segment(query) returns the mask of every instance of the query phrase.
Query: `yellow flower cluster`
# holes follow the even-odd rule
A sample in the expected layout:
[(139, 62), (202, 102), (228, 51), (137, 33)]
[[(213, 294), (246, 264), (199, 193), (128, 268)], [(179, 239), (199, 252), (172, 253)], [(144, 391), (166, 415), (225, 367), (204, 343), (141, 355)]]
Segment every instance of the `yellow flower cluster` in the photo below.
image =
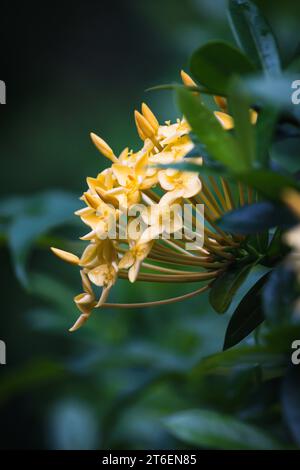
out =
[[(80, 266), (81, 270), (83, 293), (76, 296), (74, 300), (81, 314), (70, 331), (76, 330), (88, 319), (92, 310), (105, 304), (110, 290), (118, 278), (128, 278), (131, 283), (137, 280), (159, 282), (196, 282), (213, 280), (231, 260), (230, 247), (237, 245), (238, 241), (215, 226), (214, 220), (234, 205), (228, 184), (222, 179), (219, 185), (211, 177), (212, 191), (201, 182), (197, 173), (181, 171), (175, 168), (163, 168), (158, 165), (180, 163), (194, 146), (189, 136), (190, 127), (184, 118), (174, 123), (168, 122), (161, 126), (147, 105), (143, 103), (140, 112), (135, 110), (135, 120), (138, 133), (143, 142), (142, 148), (137, 153), (126, 148), (117, 156), (112, 149), (103, 139), (92, 133), (91, 138), (96, 147), (111, 162), (111, 166), (103, 171), (95, 178), (87, 177), (88, 188), (81, 198), (86, 206), (75, 213), (90, 230), (81, 238), (89, 242), (81, 257), (56, 248), (51, 248), (55, 254), (66, 261)], [(175, 233), (182, 228), (183, 223), (175, 209), (185, 202), (190, 202), (195, 208), (198, 203), (205, 204), (210, 227), (204, 230), (204, 246), (192, 254), (184, 248), (184, 240), (176, 240)], [(142, 218), (148, 228), (140, 232), (139, 236), (131, 237), (128, 230), (121, 238), (123, 214), (127, 213), (139, 203), (146, 205), (146, 209), (142, 213)], [(221, 97), (215, 97), (222, 111), (216, 111), (216, 116), (226, 130), (232, 128), (232, 118), (225, 113), (226, 103)], [(164, 303), (189, 297), (208, 288), (208, 284), (189, 294), (157, 303)], [(163, 223), (166, 211), (173, 214), (172, 223), (168, 226)], [(191, 78), (182, 71), (182, 78), (185, 85), (195, 85)], [(102, 287), (100, 296), (96, 298), (92, 285)], [(114, 239), (108, 236), (116, 223), (116, 235)], [(201, 165), (201, 156), (193, 160)], [(160, 236), (165, 233), (169, 235), (167, 240)], [(134, 223), (136, 217), (132, 216), (129, 222)], [(146, 257), (152, 262), (145, 262)]]
[[(300, 283), (300, 194), (294, 190), (288, 188), (283, 194), (283, 199), (290, 209), (294, 214), (299, 221), (299, 223), (285, 233), (283, 238), (285, 242), (291, 249), (291, 251), (287, 259), (288, 263), (290, 263), (295, 272), (297, 276), (298, 283)], [(298, 300), (298, 305), (300, 305), (300, 300)]]

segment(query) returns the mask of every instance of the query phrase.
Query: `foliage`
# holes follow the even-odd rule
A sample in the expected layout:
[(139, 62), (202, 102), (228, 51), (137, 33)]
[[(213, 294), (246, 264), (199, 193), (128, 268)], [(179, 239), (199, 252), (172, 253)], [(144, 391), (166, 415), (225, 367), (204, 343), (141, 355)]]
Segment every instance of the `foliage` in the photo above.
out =
[[(52, 191), (33, 196), (4, 199), (0, 203), (1, 241), (8, 247), (16, 276), (37, 303), (26, 303), (26, 332), (32, 337), (39, 335), (48, 343), (57, 342), (59, 355), (24, 364), (17, 371), (18, 378), (7, 373), (1, 383), (0, 405), (27, 391), (27, 402), (37, 386), (43, 389), (48, 409), (55, 408), (55, 419), (50, 420), (53, 447), (63, 445), (54, 440), (58, 430), (62, 428), (73, 437), (74, 441), (62, 438), (65, 448), (80, 447), (84, 429), (72, 429), (74, 423), (85, 423), (90, 438), (85, 446), (108, 448), (166, 448), (267, 449), (300, 448), (300, 401), (299, 386), (300, 366), (291, 366), (292, 342), (300, 337), (300, 321), (294, 304), (300, 295), (298, 281), (283, 234), (300, 222), (285, 202), (284, 195), (287, 189), (300, 190), (298, 174), (300, 160), (282, 152), (288, 140), (300, 138), (300, 109), (290, 102), (291, 86), (294, 76), (285, 60), (280, 57), (276, 40), (268, 23), (256, 5), (251, 0), (230, 0), (228, 10), (231, 25), (236, 42), (235, 46), (222, 41), (212, 41), (196, 49), (190, 60), (191, 73), (205, 97), (195, 94), (195, 90), (172, 84), (178, 107), (190, 124), (195, 147), (192, 152), (204, 157), (203, 175), (224, 175), (233, 184), (242, 183), (256, 195), (253, 201), (226, 214), (216, 222), (219, 228), (237, 236), (242, 235), (244, 240), (234, 264), (214, 282), (208, 298), (200, 297), (165, 310), (100, 311), (79, 333), (67, 338), (66, 329), (74, 315), (72, 279), (69, 271), (65, 271), (65, 279), (59, 275), (59, 269), (49, 255), (37, 263), (34, 255), (58, 239), (62, 248), (77, 250), (69, 240), (69, 228), (81, 235), (72, 213), (79, 206), (73, 193)], [(225, 97), (236, 126), (230, 131), (225, 131), (214, 117), (211, 97), (213, 93)], [(55, 386), (63, 379), (64, 385), (57, 403), (52, 403), (43, 384)], [(125, 302), (137, 295), (135, 291), (123, 285), (114, 291)], [(191, 154), (177, 168), (194, 171), (199, 168), (188, 161)], [(249, 108), (259, 112), (256, 126), (250, 123)], [(146, 283), (141, 296), (147, 301), (151, 287)], [(78, 392), (74, 404), (73, 384)]]

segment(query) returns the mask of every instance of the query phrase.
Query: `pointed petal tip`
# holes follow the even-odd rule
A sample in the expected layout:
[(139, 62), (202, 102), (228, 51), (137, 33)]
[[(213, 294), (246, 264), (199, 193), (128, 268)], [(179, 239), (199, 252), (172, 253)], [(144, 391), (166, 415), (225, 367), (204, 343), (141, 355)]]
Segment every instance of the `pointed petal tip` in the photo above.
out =
[(79, 329), (87, 320), (89, 316), (90, 315), (83, 314), (78, 317), (78, 318), (71, 328), (69, 328), (68, 332), (73, 332)]
[(197, 85), (193, 79), (191, 78), (189, 74), (188, 74), (182, 69), (180, 73), (182, 81), (185, 86), (197, 86)]
[(79, 257), (73, 254), (68, 252), (54, 247), (50, 247), (51, 251), (58, 257), (64, 261), (69, 262), (67, 263), (78, 265), (80, 260), (79, 261)]
[(118, 161), (116, 156), (115, 156), (113, 151), (106, 141), (91, 131), (90, 136), (92, 141), (98, 150), (107, 158), (114, 162)]

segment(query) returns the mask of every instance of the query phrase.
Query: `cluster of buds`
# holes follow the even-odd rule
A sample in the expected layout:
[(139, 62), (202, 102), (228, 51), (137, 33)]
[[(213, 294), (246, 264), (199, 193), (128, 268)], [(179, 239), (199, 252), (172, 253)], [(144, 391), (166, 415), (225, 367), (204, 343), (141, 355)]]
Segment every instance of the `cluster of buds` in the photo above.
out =
[[(89, 317), (93, 309), (102, 306), (134, 307), (165, 304), (185, 299), (205, 291), (233, 260), (232, 250), (240, 245), (240, 239), (222, 231), (214, 222), (225, 212), (234, 208), (235, 201), (228, 183), (221, 177), (200, 177), (197, 172), (182, 171), (176, 167), (193, 148), (189, 125), (185, 119), (178, 119), (175, 123), (167, 122), (161, 126), (149, 107), (143, 102), (141, 112), (135, 111), (135, 123), (143, 145), (139, 151), (135, 152), (126, 148), (117, 156), (112, 149), (103, 139), (92, 133), (91, 138), (98, 150), (111, 162), (111, 166), (100, 173), (96, 178), (87, 177), (88, 190), (80, 197), (86, 205), (75, 213), (90, 230), (81, 239), (88, 242), (81, 257), (54, 247), (53, 252), (65, 261), (80, 266), (81, 270), (83, 293), (76, 296), (74, 300), (81, 314), (70, 331), (78, 329)], [(192, 282), (199, 284), (196, 290), (178, 297), (145, 303), (123, 304), (107, 303), (108, 294), (118, 278), (128, 278), (130, 282), (140, 281), (176, 283)], [(203, 217), (203, 204), (205, 208), (205, 221), (201, 235), (196, 233), (196, 247), (191, 250), (187, 248), (192, 236), (189, 230), (185, 230), (185, 221), (179, 210), (186, 203), (191, 208), (191, 218), (195, 223)], [(214, 97), (220, 109), (214, 114), (225, 129), (231, 129), (233, 125), (232, 119), (226, 112), (226, 101), (220, 97)], [(239, 205), (252, 198), (251, 192), (245, 193), (243, 188), (239, 187)], [(181, 75), (185, 86), (195, 86), (195, 82), (183, 71)], [(192, 159), (201, 169), (202, 159), (200, 155)], [(102, 288), (97, 297), (92, 286)], [(124, 215), (127, 222), (124, 230)]]

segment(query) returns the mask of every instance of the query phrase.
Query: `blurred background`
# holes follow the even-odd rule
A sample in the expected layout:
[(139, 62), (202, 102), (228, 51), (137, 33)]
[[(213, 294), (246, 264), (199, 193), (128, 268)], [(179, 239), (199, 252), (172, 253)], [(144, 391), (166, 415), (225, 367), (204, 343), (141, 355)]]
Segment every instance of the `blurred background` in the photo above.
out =
[[(183, 444), (168, 433), (163, 424), (163, 417), (180, 410), (203, 407), (254, 421), (263, 419), (265, 428), (272, 428), (273, 423), (268, 412), (263, 417), (253, 411), (258, 402), (253, 377), (237, 367), (226, 374), (195, 374), (193, 367), (201, 358), (221, 350), (225, 328), (230, 315), (218, 316), (209, 306), (205, 296), (167, 307), (133, 310), (97, 310), (85, 327), (73, 334), (67, 332), (78, 314), (71, 298), (81, 290), (78, 270), (53, 258), (48, 248), (53, 242), (62, 247), (65, 240), (75, 240), (85, 231), (72, 213), (80, 205), (78, 199), (86, 187), (85, 176), (95, 176), (106, 164), (89, 139), (89, 131), (97, 132), (119, 153), (126, 145), (136, 149), (140, 144), (134, 125), (133, 112), (144, 100), (162, 121), (178, 117), (172, 94), (168, 92), (144, 92), (150, 86), (178, 81), (180, 69), (188, 70), (188, 58), (192, 51), (208, 40), (220, 38), (233, 42), (227, 19), (226, 0), (144, 0), (100, 2), (90, 0), (83, 2), (3, 2), (1, 36), (2, 50), (0, 79), (7, 83), (7, 103), (0, 111), (1, 130), (0, 241), (2, 299), (0, 337), (7, 344), (7, 365), (0, 365), (0, 448), (69, 449), (93, 449), (184, 448)], [(258, 2), (278, 35), (282, 55), (287, 60), (293, 56), (299, 34), (300, 3), (293, 0)], [(110, 301), (122, 302), (154, 300), (174, 295), (174, 287), (143, 283), (132, 286), (120, 280), (111, 293)], [(192, 288), (176, 286), (176, 294)], [(265, 392), (271, 405), (271, 392)]]

